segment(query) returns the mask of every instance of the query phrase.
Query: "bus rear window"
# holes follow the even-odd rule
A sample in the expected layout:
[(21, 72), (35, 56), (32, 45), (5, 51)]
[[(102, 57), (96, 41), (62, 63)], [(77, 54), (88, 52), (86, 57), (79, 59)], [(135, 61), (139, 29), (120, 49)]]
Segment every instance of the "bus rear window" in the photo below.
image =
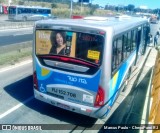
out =
[(74, 58), (79, 59), (93, 63), (98, 64), (98, 65), (101, 64), (103, 47), (104, 43), (104, 38), (102, 35), (98, 35), (85, 33), (76, 32), (64, 31), (59, 31), (41, 30), (37, 30), (36, 33), (36, 55), (61, 55)]

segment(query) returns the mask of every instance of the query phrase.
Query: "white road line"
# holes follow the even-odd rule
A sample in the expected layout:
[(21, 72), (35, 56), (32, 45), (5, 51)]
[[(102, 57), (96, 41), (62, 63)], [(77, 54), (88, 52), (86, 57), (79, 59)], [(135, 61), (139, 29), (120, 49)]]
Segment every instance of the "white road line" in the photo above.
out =
[(31, 58), (30, 60), (27, 60), (25, 61), (12, 66), (7, 67), (0, 69), (0, 73), (10, 70), (14, 68), (22, 66), (28, 64), (32, 62)]
[(19, 108), (23, 105), (27, 103), (33, 99), (35, 97), (33, 96), (29, 98), (28, 99), (21, 103), (20, 103), (7, 111), (4, 113), (0, 115), (0, 119), (1, 119), (11, 113)]

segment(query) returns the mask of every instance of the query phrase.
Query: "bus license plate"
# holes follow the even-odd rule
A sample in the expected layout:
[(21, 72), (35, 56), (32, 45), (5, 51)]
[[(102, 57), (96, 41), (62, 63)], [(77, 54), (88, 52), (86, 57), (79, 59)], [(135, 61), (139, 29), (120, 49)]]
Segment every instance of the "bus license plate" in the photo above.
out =
[(76, 98), (76, 93), (71, 92), (64, 90), (56, 88), (52, 88), (50, 89), (51, 93), (57, 94), (62, 96), (73, 97), (71, 98)]

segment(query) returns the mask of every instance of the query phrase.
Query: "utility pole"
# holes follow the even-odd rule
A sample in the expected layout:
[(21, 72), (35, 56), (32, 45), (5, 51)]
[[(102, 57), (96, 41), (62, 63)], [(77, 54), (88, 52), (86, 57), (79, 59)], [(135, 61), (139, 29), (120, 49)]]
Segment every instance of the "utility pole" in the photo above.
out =
[(82, 14), (82, 8), (83, 0), (81, 0), (81, 16)]
[(71, 0), (70, 7), (70, 19), (72, 16), (72, 11), (73, 5), (73, 1)]
[(8, 6), (10, 6), (10, 0), (8, 0)]

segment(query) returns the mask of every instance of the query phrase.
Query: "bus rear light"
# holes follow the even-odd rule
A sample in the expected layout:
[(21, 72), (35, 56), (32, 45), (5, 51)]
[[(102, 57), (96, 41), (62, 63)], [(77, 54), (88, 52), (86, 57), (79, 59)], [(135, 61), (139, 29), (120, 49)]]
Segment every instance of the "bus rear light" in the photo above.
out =
[(38, 83), (36, 71), (33, 73), (33, 82), (34, 88), (38, 90)]
[(104, 105), (104, 89), (103, 91), (102, 87), (99, 86), (98, 90), (95, 101), (94, 105), (95, 107), (99, 107), (103, 105)]
[(38, 57), (42, 58), (53, 59), (59, 60), (65, 62), (72, 62), (70, 63), (74, 62), (72, 63), (78, 63), (84, 65), (95, 67), (97, 67), (97, 63), (96, 65), (83, 61), (76, 59), (66, 57), (52, 56), (54, 55), (50, 56), (44, 56), (42, 55)]
[(65, 61), (69, 61), (69, 58), (61, 57), (60, 60)]

